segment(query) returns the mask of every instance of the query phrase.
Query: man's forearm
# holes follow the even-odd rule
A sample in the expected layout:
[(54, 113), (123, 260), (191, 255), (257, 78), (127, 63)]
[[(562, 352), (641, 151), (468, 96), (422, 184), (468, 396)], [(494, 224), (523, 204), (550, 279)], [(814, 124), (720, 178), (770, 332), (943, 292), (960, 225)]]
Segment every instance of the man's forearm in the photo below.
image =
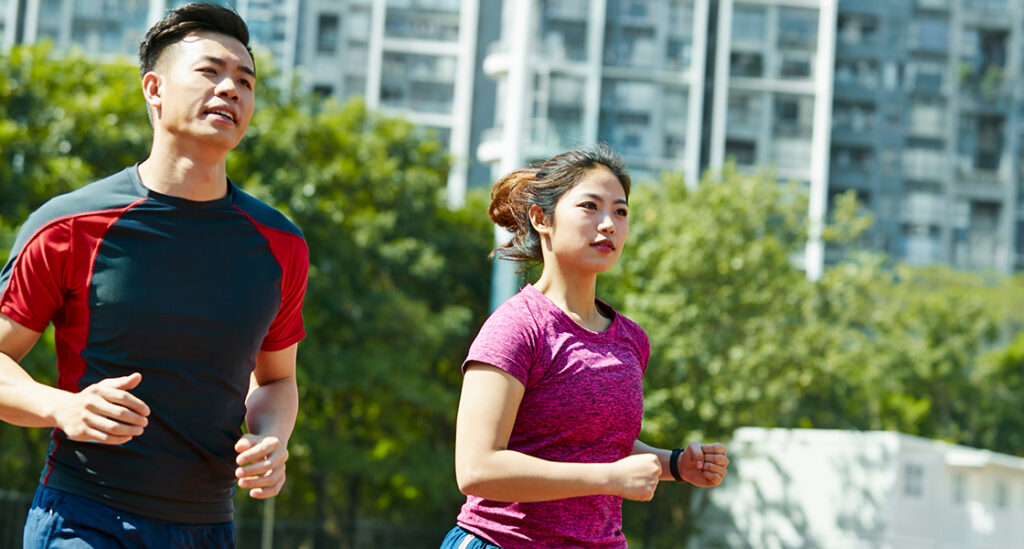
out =
[(296, 420), (298, 408), (298, 395), (296, 379), (293, 375), (266, 383), (253, 385), (246, 399), (246, 426), (250, 433), (263, 436), (275, 436), (285, 443), (289, 440)]

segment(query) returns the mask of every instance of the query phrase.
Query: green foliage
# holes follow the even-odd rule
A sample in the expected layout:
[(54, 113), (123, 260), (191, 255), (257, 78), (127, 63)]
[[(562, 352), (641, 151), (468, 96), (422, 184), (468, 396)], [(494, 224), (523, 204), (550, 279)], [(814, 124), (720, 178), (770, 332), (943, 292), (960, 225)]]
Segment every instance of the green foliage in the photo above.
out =
[(356, 516), (378, 516), (404, 522), (453, 519), (459, 502), (452, 477), (453, 425), (460, 379), (459, 368), (470, 339), (486, 313), (490, 227), (480, 195), (470, 197), (468, 208), (451, 212), (442, 201), (449, 160), (439, 144), (405, 121), (383, 118), (368, 112), (359, 100), (340, 105), (303, 98), (261, 107), (242, 146), (231, 157), (229, 172), (249, 174), (245, 187), (288, 214), (304, 231), (313, 257), (304, 314), (309, 334), (300, 349), (301, 424), (291, 442), (290, 489), (283, 499), (291, 513), (316, 516), (334, 532), (349, 534)]
[(136, 68), (126, 62), (97, 62), (77, 53), (57, 57), (48, 43), (36, 45), (16, 47), (0, 58), (0, 194), (5, 198), (0, 203), (0, 222), (7, 227), (18, 223), (37, 205), (54, 195), (68, 191), (144, 157), (148, 150), (151, 134), (139, 85)]
[[(795, 187), (779, 186), (768, 172), (742, 176), (729, 166), (719, 182), (706, 180), (690, 191), (678, 176), (668, 176), (656, 184), (638, 185), (633, 195), (630, 241), (618, 266), (601, 280), (601, 292), (647, 330), (652, 342), (651, 361), (645, 377), (644, 440), (661, 447), (681, 447), (691, 440), (724, 441), (740, 426), (899, 430), (903, 432), (1024, 454), (1024, 438), (1014, 433), (1024, 416), (1014, 405), (1024, 387), (1010, 384), (993, 403), (985, 400), (1000, 379), (1024, 367), (1010, 358), (995, 362), (986, 372), (978, 359), (999, 336), (999, 328), (1020, 329), (1021, 297), (1006, 302), (1012, 283), (1009, 279), (937, 269), (889, 268), (884, 257), (855, 251), (852, 245), (871, 224), (851, 194), (838, 197), (823, 237), (832, 245), (847, 248), (848, 260), (828, 268), (821, 280), (811, 283), (792, 261), (803, 250), (806, 232), (806, 197)], [(644, 547), (674, 546), (697, 527), (706, 491), (668, 484), (651, 504), (626, 503), (627, 532)]]
[[(74, 189), (89, 181), (116, 171), (131, 162), (143, 158), (148, 149), (150, 131), (137, 81), (137, 69), (125, 62), (97, 62), (77, 53), (59, 57), (53, 54), (51, 46), (45, 43), (32, 46), (17, 46), (0, 57), (0, 260), (5, 262), (18, 227), (30, 212), (54, 195)], [(0, 422), (0, 477), (4, 482), (0, 488), (33, 492), (42, 465), (48, 431), (17, 428)], [(52, 331), (48, 331), (22, 364), (37, 380), (53, 384), (56, 378)]]
[[(693, 439), (726, 441), (737, 426), (891, 429), (1024, 455), (1024, 336), (1024, 279), (933, 269), (894, 268), (885, 258), (852, 251), (870, 222), (852, 196), (839, 197), (824, 239), (850, 253), (814, 283), (792, 265), (807, 235), (805, 196), (797, 187), (779, 186), (769, 172), (746, 176), (727, 167), (719, 184), (708, 180), (689, 191), (677, 175), (634, 187), (631, 236), (619, 266), (600, 280), (599, 294), (646, 328), (652, 340), (652, 358), (646, 377), (644, 440), (662, 447), (678, 447)], [(265, 84), (279, 78), (262, 60), (257, 112), (245, 141), (229, 157), (228, 173), (243, 187), (283, 211), (304, 230), (312, 255), (305, 315), (308, 334), (299, 351), (300, 415), (290, 448), (289, 480), (276, 508), (279, 519), (310, 519), (323, 529), (323, 546), (352, 546), (361, 521), (379, 520), (434, 529), (439, 540), (463, 500), (453, 484), (452, 451), (460, 363), (486, 312), (491, 230), (482, 193), (469, 197), (467, 208), (450, 211), (442, 201), (449, 160), (439, 144), (407, 122), (381, 117), (357, 101), (342, 105), (305, 96), (293, 83), (278, 89)], [(134, 66), (126, 62), (100, 63), (75, 55), (56, 58), (46, 46), (16, 47), (0, 59), (0, 252), (5, 257), (17, 225), (45, 200), (146, 157), (150, 132)], [(668, 484), (650, 504), (627, 503), (624, 514), (631, 540), (644, 547), (674, 547), (698, 525), (704, 491)], [(0, 426), (0, 489), (33, 490), (45, 447), (46, 431)], [(55, 373), (51, 332), (23, 362), (35, 378), (52, 384)], [(257, 516), (257, 503), (240, 494), (237, 500), (241, 516)]]
[[(279, 518), (313, 517), (330, 547), (353, 542), (356, 522), (382, 518), (402, 524), (451, 523), (462, 500), (454, 484), (452, 446), (460, 364), (472, 336), (486, 314), (491, 229), (482, 195), (471, 195), (465, 208), (451, 211), (443, 201), (449, 158), (436, 139), (406, 122), (372, 114), (357, 100), (343, 106), (302, 94), (293, 82), (280, 89), (265, 83), (284, 80), (262, 60), (257, 113), (241, 146), (229, 155), (228, 170), (236, 183), (283, 211), (303, 229), (311, 251), (311, 267), (304, 313), (308, 335), (299, 350), (300, 414), (290, 447), (289, 482), (277, 502)], [(0, 60), (0, 231), (5, 258), (15, 231), (29, 213), (47, 199), (139, 161), (147, 156), (151, 133), (135, 67), (127, 62), (101, 63), (75, 55), (57, 58), (46, 45), (14, 48)], [(46, 445), (46, 431), (0, 426), (0, 488), (33, 491)], [(40, 381), (52, 383), (55, 373), (52, 338), (48, 335), (25, 360), (26, 369)], [(236, 501), (243, 516), (258, 515), (257, 503), (240, 494)]]

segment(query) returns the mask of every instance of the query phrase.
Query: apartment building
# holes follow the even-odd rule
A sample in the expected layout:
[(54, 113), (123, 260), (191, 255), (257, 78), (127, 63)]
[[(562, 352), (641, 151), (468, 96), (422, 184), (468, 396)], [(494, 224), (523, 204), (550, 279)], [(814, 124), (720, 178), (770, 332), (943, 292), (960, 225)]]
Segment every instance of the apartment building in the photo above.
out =
[(823, 270), (825, 249), (821, 234), (827, 208), (829, 156), (831, 139), (836, 0), (720, 0), (718, 7), (709, 168), (719, 170), (728, 158), (742, 168), (773, 167), (779, 179), (805, 183), (809, 192), (810, 239), (801, 261), (810, 278), (817, 279)]
[[(1024, 125), (1024, 4), (1018, 0), (415, 0), (223, 0), (249, 20), (254, 44), (271, 52), (279, 69), (300, 69), (310, 90), (343, 98), (361, 94), (371, 106), (434, 130), (456, 159), (449, 183), (450, 201), (459, 203), (467, 186), (488, 184), (495, 175), (582, 143), (604, 140), (621, 152), (638, 178), (655, 177), (662, 171), (681, 171), (692, 185), (706, 169), (717, 170), (731, 158), (742, 170), (771, 165), (780, 179), (805, 183), (810, 193), (809, 213), (814, 225), (804, 262), (812, 278), (842, 251), (827, 249), (816, 237), (834, 195), (853, 189), (877, 220), (863, 244), (911, 264), (945, 263), (963, 269), (1012, 272), (1024, 269)], [(94, 53), (132, 55), (146, 27), (181, 0), (0, 0), (0, 46), (51, 38), (61, 48), (77, 45)]]
[(1021, 192), (1020, 147), (1022, 36), (1023, 3), (1013, 0), (921, 0), (901, 2), (865, 1), (840, 1), (837, 31), (830, 179), (830, 194), (854, 188), (878, 219), (868, 244), (914, 264), (944, 263), (965, 269), (1011, 272), (1024, 268), (1024, 221)]
[[(479, 0), (228, 0), (216, 2), (236, 9), (249, 24), (253, 46), (270, 53), (278, 69), (285, 71), (300, 69), (309, 90), (343, 99), (356, 95), (365, 97), (369, 107), (404, 117), (421, 126), (432, 129), (453, 155), (454, 165), (449, 178), (449, 195), (452, 203), (459, 203), (465, 194), (471, 157), (470, 131), (477, 48), (476, 33)], [(0, 45), (50, 39), (62, 50), (75, 46), (100, 55), (135, 55), (144, 32), (168, 10), (183, 4), (186, 0), (0, 0)]]
[(699, 169), (704, 98), (704, 82), (709, 6), (708, 0), (613, 0), (593, 2), (585, 0), (531, 0), (503, 3), (501, 34), (489, 47), (483, 63), (484, 72), (498, 83), (494, 127), (485, 133), (477, 150), (480, 160), (493, 163), (499, 173), (580, 144), (602, 140), (619, 150), (635, 174), (655, 176), (662, 171), (684, 172), (689, 181), (696, 181)]

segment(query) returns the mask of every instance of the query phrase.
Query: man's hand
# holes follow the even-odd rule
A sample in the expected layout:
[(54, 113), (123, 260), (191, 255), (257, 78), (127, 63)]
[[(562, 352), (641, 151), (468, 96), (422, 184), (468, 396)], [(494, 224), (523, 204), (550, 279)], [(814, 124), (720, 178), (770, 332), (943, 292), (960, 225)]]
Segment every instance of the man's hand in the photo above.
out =
[(678, 465), (680, 477), (698, 487), (714, 487), (720, 484), (727, 473), (728, 459), (725, 446), (719, 443), (709, 444), (702, 444), (698, 442), (691, 442), (679, 457)]
[(138, 386), (142, 379), (141, 374), (136, 372), (128, 376), (105, 379), (88, 386), (78, 393), (65, 393), (66, 397), (58, 403), (54, 411), (55, 426), (62, 430), (71, 440), (96, 442), (115, 445), (126, 443), (134, 437), (141, 435), (148, 424), (149, 406), (128, 391)]
[(285, 463), (289, 456), (285, 443), (275, 436), (260, 436), (252, 434), (245, 434), (235, 445), (235, 449), (238, 454), (235, 462), (239, 465), (235, 473), (238, 479), (238, 486), (243, 489), (248, 489), (251, 497), (259, 499), (264, 499), (276, 496), (280, 491), (285, 481)]

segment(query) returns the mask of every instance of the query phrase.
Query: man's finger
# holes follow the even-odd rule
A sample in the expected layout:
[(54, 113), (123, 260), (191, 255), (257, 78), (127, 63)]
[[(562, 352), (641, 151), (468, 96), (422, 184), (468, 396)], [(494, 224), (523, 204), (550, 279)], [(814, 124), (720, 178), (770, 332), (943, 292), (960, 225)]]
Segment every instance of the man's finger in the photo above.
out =
[(97, 431), (114, 436), (129, 437), (141, 435), (143, 432), (143, 427), (121, 423), (100, 415), (88, 415), (83, 418), (83, 422), (89, 427)]
[(125, 424), (142, 427), (148, 425), (148, 418), (136, 412), (117, 403), (100, 398), (89, 401), (86, 406), (86, 409), (94, 414)]
[[(236, 463), (240, 465), (261, 460), (277, 451), (280, 447), (279, 441), (274, 437), (267, 437), (256, 442), (250, 447), (240, 452), (236, 459)], [(239, 451), (239, 445), (236, 443), (236, 451)]]
[(135, 372), (127, 376), (103, 379), (97, 383), (99, 384), (122, 390), (128, 390), (133, 389), (138, 386), (142, 379), (141, 373)]
[(143, 401), (128, 391), (138, 385), (137, 382), (129, 387), (116, 384), (111, 382), (128, 379), (134, 376), (141, 380), (141, 375), (137, 374), (130, 375), (123, 378), (109, 378), (101, 381), (96, 384), (96, 393), (105, 400), (119, 405), (131, 410), (139, 415), (146, 416), (150, 415), (150, 409)]
[(271, 487), (263, 487), (251, 489), (249, 492), (250, 496), (257, 499), (265, 499), (276, 496), (280, 491), (283, 486), (285, 478), (282, 475)]
[(241, 478), (259, 477), (268, 473), (274, 470), (275, 464), (273, 460), (269, 458), (236, 468), (236, 477)]

